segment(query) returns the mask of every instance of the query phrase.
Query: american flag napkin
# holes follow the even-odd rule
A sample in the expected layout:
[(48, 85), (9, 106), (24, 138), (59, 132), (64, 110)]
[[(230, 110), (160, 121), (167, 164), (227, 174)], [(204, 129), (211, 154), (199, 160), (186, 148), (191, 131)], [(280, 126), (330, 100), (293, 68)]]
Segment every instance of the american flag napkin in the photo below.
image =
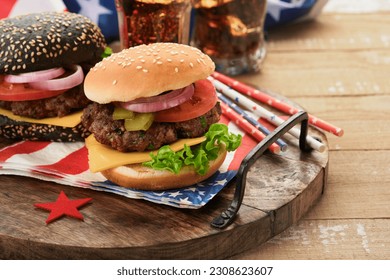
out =
[(1, 0), (0, 7), (0, 19), (3, 18), (12, 17), (23, 14), (30, 13), (49, 11), (66, 11), (66, 6), (62, 0)]
[(85, 188), (113, 193), (134, 199), (144, 199), (153, 202), (181, 208), (191, 208), (195, 209), (203, 206), (213, 198), (222, 188), (226, 186), (235, 175), (242, 160), (246, 155), (257, 143), (249, 136), (245, 136), (243, 132), (234, 124), (230, 122), (222, 116), (221, 121), (229, 126), (229, 131), (233, 133), (244, 135), (242, 145), (234, 152), (228, 153), (227, 157), (224, 163), (216, 174), (204, 182), (185, 188), (154, 192), (152, 191), (142, 191), (121, 187), (107, 180), (99, 173), (93, 173), (89, 171), (88, 160), (88, 152), (83, 142), (67, 143), (22, 141), (6, 147), (0, 150), (0, 175), (10, 175), (25, 176), (53, 182), (69, 186)]

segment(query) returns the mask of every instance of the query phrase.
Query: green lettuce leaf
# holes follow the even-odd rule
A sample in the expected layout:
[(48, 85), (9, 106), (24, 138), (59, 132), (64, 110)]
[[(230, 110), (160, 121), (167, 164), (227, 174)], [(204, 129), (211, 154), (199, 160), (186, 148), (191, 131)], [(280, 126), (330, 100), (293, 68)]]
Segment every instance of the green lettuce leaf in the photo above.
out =
[(150, 152), (151, 159), (150, 161), (143, 163), (143, 165), (157, 170), (166, 170), (178, 174), (183, 166), (192, 166), (198, 174), (203, 175), (207, 173), (209, 166), (209, 162), (216, 159), (221, 149), (224, 148), (229, 152), (237, 149), (241, 145), (242, 135), (229, 133), (228, 128), (225, 124), (216, 123), (211, 125), (207, 133), (205, 134), (206, 140), (200, 144), (191, 148), (185, 145), (184, 149), (177, 152), (172, 151), (168, 144), (159, 149), (156, 155)]
[(103, 58), (109, 57), (113, 52), (111, 48), (107, 46), (101, 56)]

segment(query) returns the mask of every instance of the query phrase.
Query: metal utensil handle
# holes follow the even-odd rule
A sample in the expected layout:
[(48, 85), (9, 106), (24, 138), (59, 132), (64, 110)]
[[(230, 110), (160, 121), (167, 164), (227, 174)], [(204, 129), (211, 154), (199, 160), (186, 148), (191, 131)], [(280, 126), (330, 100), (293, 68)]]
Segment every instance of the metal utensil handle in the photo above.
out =
[(306, 137), (308, 132), (308, 116), (307, 112), (301, 111), (293, 115), (279, 126), (271, 133), (253, 148), (243, 160), (237, 173), (236, 178), (236, 187), (233, 199), (229, 207), (211, 221), (211, 226), (221, 229), (226, 227), (232, 223), (239, 210), (242, 203), (245, 191), (247, 173), (249, 169), (257, 160), (268, 149), (270, 145), (280, 138), (296, 125), (301, 123), (299, 142), (299, 146), (302, 151), (307, 152), (311, 150), (306, 141)]

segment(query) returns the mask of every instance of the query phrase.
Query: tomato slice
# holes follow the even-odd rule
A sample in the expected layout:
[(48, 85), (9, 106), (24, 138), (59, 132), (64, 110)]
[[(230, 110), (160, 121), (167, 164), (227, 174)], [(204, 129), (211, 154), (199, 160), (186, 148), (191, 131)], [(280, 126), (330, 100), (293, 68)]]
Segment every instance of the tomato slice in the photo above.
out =
[(183, 103), (175, 107), (168, 109), (156, 112), (155, 115), (155, 122), (178, 122), (190, 120), (200, 116), (206, 113), (214, 107), (217, 101), (217, 96), (213, 85), (210, 80), (205, 79), (197, 81), (194, 85), (195, 89), (193, 96), (190, 99)]
[(65, 92), (67, 90), (60, 90), (54, 91), (46, 90), (42, 90), (30, 88), (27, 84), (21, 84), (9, 83), (5, 82), (3, 76), (0, 76), (0, 100), (7, 101), (20, 101), (35, 100), (47, 98), (59, 95)]

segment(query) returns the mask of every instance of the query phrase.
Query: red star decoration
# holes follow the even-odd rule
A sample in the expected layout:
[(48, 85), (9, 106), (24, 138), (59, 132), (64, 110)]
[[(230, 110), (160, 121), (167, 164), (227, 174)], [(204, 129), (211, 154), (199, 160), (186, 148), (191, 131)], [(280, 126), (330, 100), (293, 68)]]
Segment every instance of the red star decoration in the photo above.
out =
[(46, 225), (47, 224), (63, 216), (68, 216), (82, 220), (83, 220), (83, 216), (78, 210), (78, 208), (86, 204), (92, 200), (92, 198), (86, 198), (82, 199), (70, 200), (62, 190), (55, 202), (42, 203), (34, 204), (35, 207), (49, 211), (51, 211), (46, 221)]

